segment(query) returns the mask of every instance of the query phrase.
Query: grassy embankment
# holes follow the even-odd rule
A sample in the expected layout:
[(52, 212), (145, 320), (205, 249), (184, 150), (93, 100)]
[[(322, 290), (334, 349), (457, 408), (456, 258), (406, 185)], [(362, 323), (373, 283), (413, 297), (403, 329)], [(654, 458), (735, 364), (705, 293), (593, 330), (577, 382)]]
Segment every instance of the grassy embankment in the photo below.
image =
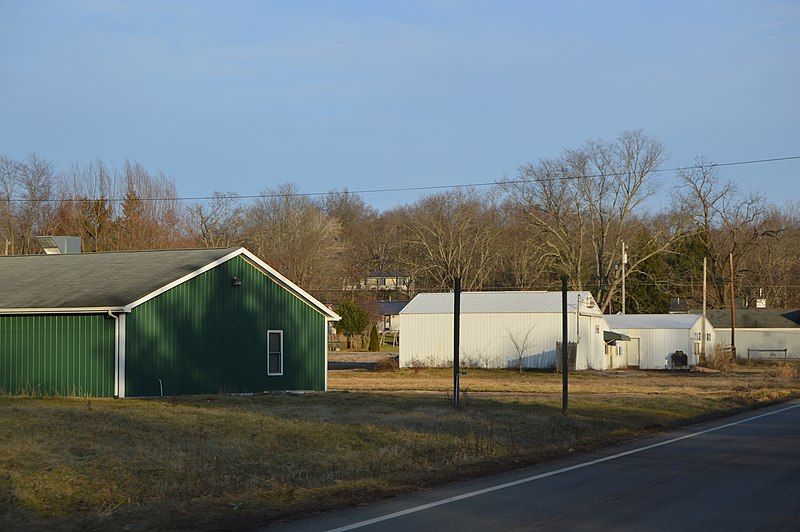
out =
[(349, 371), (331, 373), (332, 393), (241, 397), (215, 396), (143, 400), (22, 398), (0, 397), (0, 528), (48, 526), (103, 528), (129, 525), (134, 528), (227, 528), (257, 524), (308, 511), (325, 509), (417, 489), (451, 479), (533, 463), (576, 451), (596, 448), (677, 425), (800, 394), (800, 382), (795, 371), (757, 368), (714, 374), (671, 374), (647, 372), (583, 373), (571, 376), (571, 417), (564, 419), (559, 412), (559, 374), (471, 370), (462, 383), (466, 392), (463, 410), (454, 413), (449, 404), (450, 370), (375, 372)]

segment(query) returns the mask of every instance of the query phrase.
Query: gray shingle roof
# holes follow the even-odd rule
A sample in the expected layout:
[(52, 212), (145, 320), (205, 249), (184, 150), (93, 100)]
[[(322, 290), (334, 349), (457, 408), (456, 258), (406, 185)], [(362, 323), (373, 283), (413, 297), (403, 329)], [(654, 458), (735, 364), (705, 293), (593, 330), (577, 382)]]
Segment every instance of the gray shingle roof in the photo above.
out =
[(91, 253), (59, 255), (0, 256), (0, 310), (23, 309), (105, 307), (122, 307), (238, 249), (216, 249)]
[(376, 314), (384, 316), (387, 315), (398, 315), (409, 302), (410, 301), (378, 301), (370, 305), (370, 307)]
[[(800, 310), (788, 309), (736, 309), (736, 326), (744, 328), (796, 328), (800, 327)], [(723, 328), (730, 328), (731, 322), (731, 315), (729, 309), (720, 309), (718, 310), (707, 310), (707, 317), (714, 327)]]

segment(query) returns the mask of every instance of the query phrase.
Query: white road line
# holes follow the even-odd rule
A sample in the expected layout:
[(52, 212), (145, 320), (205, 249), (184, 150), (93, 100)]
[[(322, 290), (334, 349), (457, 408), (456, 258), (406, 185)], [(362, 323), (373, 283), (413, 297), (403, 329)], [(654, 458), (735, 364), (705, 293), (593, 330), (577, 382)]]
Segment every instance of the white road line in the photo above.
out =
[(797, 408), (800, 408), (800, 403), (791, 406), (700, 431), (612, 455), (552, 471), (493, 486), (421, 505), (329, 530), (328, 532), (341, 532), (360, 528), (443, 505), (530, 482), (583, 468), (670, 444), (751, 421)]

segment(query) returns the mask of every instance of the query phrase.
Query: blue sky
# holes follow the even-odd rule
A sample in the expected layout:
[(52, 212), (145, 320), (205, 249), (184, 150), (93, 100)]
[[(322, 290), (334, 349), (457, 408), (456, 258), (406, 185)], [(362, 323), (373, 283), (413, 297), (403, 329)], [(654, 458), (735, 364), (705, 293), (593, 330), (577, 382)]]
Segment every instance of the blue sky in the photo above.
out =
[[(61, 166), (74, 162), (138, 160), (175, 178), (181, 193), (195, 195), (223, 189), (251, 193), (291, 180), (303, 191), (476, 182), (513, 175), (519, 164), (558, 153), (589, 138), (611, 138), (623, 129), (640, 128), (663, 139), (671, 157), (668, 166), (686, 164), (702, 153), (717, 162), (800, 154), (800, 2), (771, 1), (647, 2), (475, 2), (458, 0), (345, 2), (216, 2), (26, 1), (0, 0), (0, 152), (17, 158), (33, 151)], [(726, 169), (723, 174), (778, 201), (799, 199), (800, 161)], [(365, 198), (380, 209), (417, 198), (416, 193), (369, 195)]]

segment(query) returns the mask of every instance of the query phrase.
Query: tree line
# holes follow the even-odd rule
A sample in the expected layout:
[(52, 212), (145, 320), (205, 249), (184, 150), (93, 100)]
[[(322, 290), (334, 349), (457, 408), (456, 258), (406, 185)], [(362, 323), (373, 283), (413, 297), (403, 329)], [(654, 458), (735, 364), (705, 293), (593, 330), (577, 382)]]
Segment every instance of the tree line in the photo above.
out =
[(665, 148), (659, 139), (640, 130), (626, 131), (613, 140), (590, 140), (555, 157), (523, 164), (515, 174), (486, 189), (462, 188), (426, 195), (412, 203), (379, 212), (358, 195), (340, 189), (318, 198), (301, 195), (291, 182), (266, 189), (255, 200), (243, 199), (233, 192), (217, 191), (210, 200), (182, 202), (173, 179), (130, 160), (117, 167), (98, 162), (59, 169), (36, 154), (20, 160), (0, 155), (0, 245), (7, 254), (40, 253), (36, 235), (64, 234), (81, 236), (84, 251), (104, 251), (244, 246), (324, 301), (337, 303), (353, 295), (351, 288), (372, 271), (402, 272), (414, 279), (417, 291), (447, 291), (458, 276), (465, 290), (556, 290), (560, 273), (568, 273), (572, 289), (590, 289), (605, 312), (620, 310), (622, 241), (628, 249), (626, 288), (628, 312), (667, 312), (670, 300), (680, 297), (696, 308), (701, 302), (703, 257), (708, 257), (709, 306), (722, 307), (729, 303), (729, 255), (733, 257), (736, 298), (751, 308), (756, 298), (766, 298), (770, 307), (800, 307), (800, 211), (798, 203), (775, 205), (758, 192), (744, 191), (734, 181), (723, 179), (714, 163), (701, 157), (693, 167), (672, 172), (674, 185), (666, 187)]

